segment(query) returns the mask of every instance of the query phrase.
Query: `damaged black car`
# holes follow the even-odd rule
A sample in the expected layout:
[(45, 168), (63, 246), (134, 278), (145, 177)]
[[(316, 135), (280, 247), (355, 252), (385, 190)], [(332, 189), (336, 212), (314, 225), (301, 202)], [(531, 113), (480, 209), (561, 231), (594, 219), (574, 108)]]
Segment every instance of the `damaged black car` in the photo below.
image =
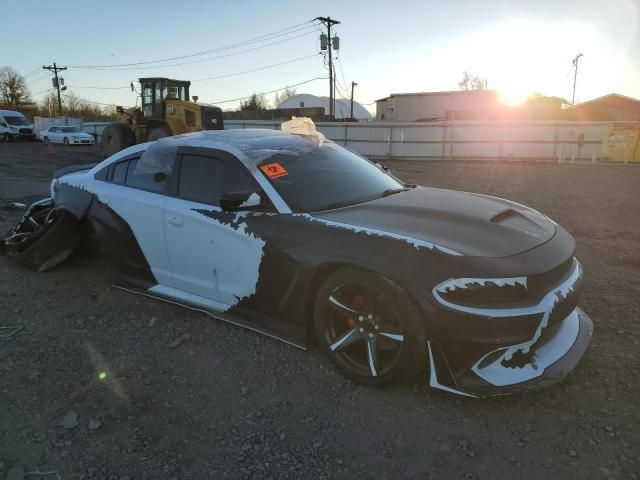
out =
[(63, 262), (82, 242), (90, 242), (119, 268), (115, 285), (126, 291), (176, 303), (304, 348), (321, 348), (342, 373), (358, 383), (376, 386), (421, 375), (433, 387), (466, 396), (478, 397), (522, 391), (556, 383), (573, 370), (585, 352), (592, 335), (592, 320), (577, 306), (584, 275), (571, 234), (544, 214), (514, 202), (488, 196), (405, 184), (382, 167), (326, 139), (311, 126), (299, 122), (282, 130), (237, 130), (197, 132), (130, 147), (97, 164), (67, 167), (55, 173), (50, 198), (35, 203), (1, 242), (2, 253), (35, 270), (45, 271)]

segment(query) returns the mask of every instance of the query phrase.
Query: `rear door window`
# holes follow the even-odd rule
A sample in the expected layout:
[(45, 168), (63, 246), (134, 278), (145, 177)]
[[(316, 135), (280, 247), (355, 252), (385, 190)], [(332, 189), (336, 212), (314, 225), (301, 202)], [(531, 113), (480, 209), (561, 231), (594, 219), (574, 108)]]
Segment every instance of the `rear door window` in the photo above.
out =
[(129, 163), (129, 161), (121, 161), (123, 162), (116, 163), (113, 169), (112, 180), (114, 183), (123, 184), (125, 183), (126, 176)]

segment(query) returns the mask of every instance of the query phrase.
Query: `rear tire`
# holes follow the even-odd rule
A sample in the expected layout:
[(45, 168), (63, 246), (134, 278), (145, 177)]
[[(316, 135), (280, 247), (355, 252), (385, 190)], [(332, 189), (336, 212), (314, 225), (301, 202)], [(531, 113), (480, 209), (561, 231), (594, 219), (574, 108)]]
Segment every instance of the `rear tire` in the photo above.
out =
[[(0, 240), (0, 249), (5, 255), (32, 270), (43, 272), (52, 268), (63, 262), (70, 255), (80, 242), (80, 230), (79, 223), (75, 216), (68, 211), (56, 209), (53, 203), (49, 201), (31, 207), (19, 225)], [(37, 223), (37, 227), (32, 227)]]
[(325, 351), (334, 364), (345, 376), (358, 383), (371, 386), (378, 386), (401, 380), (410, 380), (426, 368), (427, 352), (426, 336), (420, 312), (408, 294), (396, 283), (373, 272), (352, 268), (342, 268), (329, 276), (318, 291), (314, 307), (314, 322), (316, 337), (321, 350)]
[(101, 144), (103, 153), (108, 156), (112, 155), (126, 148), (135, 144), (136, 142), (135, 136), (132, 130), (127, 125), (119, 123), (114, 123), (109, 125), (103, 130)]
[(148, 141), (155, 141), (172, 135), (172, 134), (168, 127), (158, 127), (151, 131), (151, 132), (149, 136)]

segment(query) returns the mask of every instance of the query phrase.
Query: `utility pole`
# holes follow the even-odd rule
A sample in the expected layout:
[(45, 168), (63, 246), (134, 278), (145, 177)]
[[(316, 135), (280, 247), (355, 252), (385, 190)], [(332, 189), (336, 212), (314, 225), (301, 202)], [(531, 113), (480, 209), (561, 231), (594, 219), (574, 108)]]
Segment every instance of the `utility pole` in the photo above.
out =
[[(329, 82), (329, 91), (330, 117), (334, 118), (334, 78), (332, 58), (333, 40), (331, 36), (331, 26), (334, 25), (342, 23), (329, 17), (318, 17), (314, 20), (318, 20), (321, 22), (327, 27), (326, 44), (326, 49), (328, 50)], [(322, 37), (321, 38), (321, 49), (324, 50), (323, 46)]]
[[(63, 71), (67, 69), (67, 67), (58, 67), (54, 61), (53, 66), (43, 66), (42, 68), (50, 71), (54, 73), (54, 78), (53, 83), (55, 88), (57, 89), (58, 107), (61, 116), (62, 113), (61, 88), (60, 89), (61, 84), (61, 80), (58, 76), (58, 71)], [(65, 89), (67, 88), (62, 88)]]
[(575, 67), (574, 76), (573, 90), (572, 101), (572, 105), (576, 104), (575, 103), (575, 97), (576, 85), (578, 68), (578, 64), (579, 58), (584, 55), (580, 53), (572, 60), (573, 67), (574, 66)]
[(351, 84), (351, 93), (350, 112), (350, 119), (353, 120), (353, 111), (354, 91), (354, 87), (358, 85), (356, 82), (352, 81)]

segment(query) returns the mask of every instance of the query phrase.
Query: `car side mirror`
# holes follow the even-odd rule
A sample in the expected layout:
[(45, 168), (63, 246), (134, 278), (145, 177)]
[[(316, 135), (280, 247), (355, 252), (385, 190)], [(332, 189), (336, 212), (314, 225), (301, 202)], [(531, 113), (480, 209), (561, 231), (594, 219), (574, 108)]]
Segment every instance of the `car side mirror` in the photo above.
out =
[(242, 192), (229, 192), (222, 195), (220, 201), (220, 206), (223, 210), (228, 211), (256, 210), (266, 205), (259, 193), (244, 191)]
[(375, 162), (374, 165), (380, 169), (386, 172), (390, 172), (390, 169), (386, 166), (380, 162)]

